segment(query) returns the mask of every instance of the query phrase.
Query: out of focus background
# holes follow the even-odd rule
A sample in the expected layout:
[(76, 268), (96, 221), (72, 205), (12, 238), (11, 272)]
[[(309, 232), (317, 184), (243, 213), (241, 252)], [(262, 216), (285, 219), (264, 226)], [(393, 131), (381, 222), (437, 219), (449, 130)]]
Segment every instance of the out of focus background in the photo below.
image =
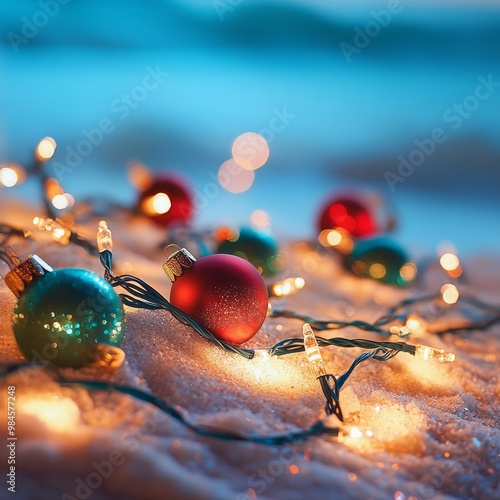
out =
[[(20, 0), (0, 3), (0, 162), (31, 163), (37, 141), (50, 134), (59, 146), (48, 167), (76, 199), (99, 195), (128, 205), (134, 202), (137, 190), (127, 181), (127, 164), (136, 160), (155, 170), (169, 169), (183, 174), (199, 197), (194, 225), (245, 224), (254, 210), (266, 210), (277, 233), (294, 238), (314, 238), (317, 213), (324, 198), (342, 188), (363, 186), (377, 190), (394, 208), (399, 221), (397, 239), (416, 251), (433, 251), (442, 240), (452, 241), (463, 255), (497, 252), (500, 244), (500, 9), (495, 1), (444, 2), (401, 1), (238, 0), (180, 1)], [(230, 157), (234, 138), (250, 130), (265, 137), (271, 154), (246, 190), (234, 194), (219, 186), (218, 169)], [(11, 189), (0, 188), (0, 195), (35, 202), (36, 181), (30, 179)]]

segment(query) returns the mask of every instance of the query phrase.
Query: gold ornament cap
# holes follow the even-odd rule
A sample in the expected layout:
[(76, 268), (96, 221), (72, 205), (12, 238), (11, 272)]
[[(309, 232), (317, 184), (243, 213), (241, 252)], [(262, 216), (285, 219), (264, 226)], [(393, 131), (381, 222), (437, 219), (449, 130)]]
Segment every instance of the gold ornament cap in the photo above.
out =
[(196, 261), (196, 259), (186, 248), (181, 248), (174, 244), (166, 246), (164, 252), (167, 258), (162, 267), (173, 284), (177, 277), (181, 276), (184, 272), (184, 270), (192, 267)]
[(87, 357), (85, 366), (98, 368), (104, 371), (113, 372), (119, 368), (123, 363), (126, 357), (125, 353), (121, 348), (103, 343), (98, 343), (86, 351)]
[(5, 282), (16, 297), (18, 297), (30, 286), (37, 280), (49, 272), (54, 270), (45, 261), (35, 254), (28, 255), (28, 259), (20, 263), (7, 274), (4, 279)]

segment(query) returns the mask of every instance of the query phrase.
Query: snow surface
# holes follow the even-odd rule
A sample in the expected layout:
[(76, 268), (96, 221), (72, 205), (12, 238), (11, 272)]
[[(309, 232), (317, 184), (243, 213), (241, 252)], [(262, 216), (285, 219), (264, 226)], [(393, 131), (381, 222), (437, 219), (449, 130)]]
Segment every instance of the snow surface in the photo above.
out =
[[(403, 353), (387, 362), (366, 361), (356, 369), (341, 394), (341, 403), (347, 422), (366, 426), (374, 431), (374, 440), (343, 444), (323, 436), (288, 446), (273, 447), (200, 438), (151, 407), (127, 396), (59, 386), (47, 373), (33, 371), (12, 376), (2, 382), (1, 439), (6, 440), (6, 385), (17, 386), (17, 482), (15, 498), (30, 499), (215, 499), (219, 500), (360, 498), (401, 500), (405, 499), (500, 498), (499, 481), (500, 454), (498, 356), (500, 333), (498, 326), (488, 331), (440, 339), (428, 335), (408, 342), (428, 344), (455, 352), (457, 361), (445, 364), (426, 362)], [(63, 372), (68, 376), (120, 382), (137, 386), (183, 408), (191, 420), (241, 432), (271, 434), (306, 427), (324, 415), (324, 399), (302, 353), (268, 361), (248, 360), (220, 351), (163, 312), (127, 309), (126, 361), (117, 373), (109, 376), (89, 369)], [(320, 318), (358, 318), (373, 321), (390, 305), (417, 290), (402, 291), (346, 275), (335, 260), (292, 245), (288, 247), (288, 268), (306, 278), (306, 288), (292, 298), (272, 300), (276, 307), (287, 308)], [(114, 235), (116, 273), (131, 271), (168, 295), (168, 280), (161, 269), (162, 255), (155, 248), (164, 235), (142, 220), (118, 213), (107, 219)], [(55, 268), (73, 266), (102, 271), (98, 260), (77, 247), (68, 248), (51, 242), (11, 240), (21, 257), (35, 251)], [(466, 261), (467, 290), (495, 303), (500, 303), (498, 258)], [(9, 364), (23, 359), (15, 344), (9, 319), (16, 299), (1, 280), (0, 285), (0, 363)], [(252, 347), (266, 347), (283, 338), (302, 335), (300, 321), (268, 318), (260, 332), (247, 344)], [(360, 351), (325, 347), (322, 351), (328, 370), (340, 375)], [(0, 202), (3, 218), (22, 226), (28, 226), (33, 213), (12, 202)], [(9, 498), (5, 478), (7, 458), (2, 444), (0, 498)], [(436, 271), (424, 281), (429, 289), (436, 290), (445, 278)], [(347, 329), (339, 336), (379, 339), (375, 335)], [(98, 221), (90, 221), (81, 230), (93, 238)], [(0, 263), (0, 275), (5, 275), (7, 267)]]

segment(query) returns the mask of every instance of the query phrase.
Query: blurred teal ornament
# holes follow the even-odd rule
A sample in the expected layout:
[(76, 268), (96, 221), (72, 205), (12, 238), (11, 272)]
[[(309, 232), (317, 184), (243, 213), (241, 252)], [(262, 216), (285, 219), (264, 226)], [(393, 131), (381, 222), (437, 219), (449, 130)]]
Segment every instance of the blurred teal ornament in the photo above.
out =
[[(38, 361), (48, 361), (57, 366), (77, 368), (90, 365), (112, 366), (110, 361), (119, 349), (113, 349), (121, 344), (125, 331), (125, 317), (122, 303), (118, 295), (108, 282), (92, 271), (76, 268), (68, 268), (53, 271), (35, 278), (20, 294), (14, 310), (13, 327), (16, 340), (20, 349), (27, 359)], [(103, 363), (103, 355), (107, 359)]]
[(266, 232), (256, 230), (249, 228), (243, 228), (239, 230), (229, 230), (225, 229), (219, 232), (219, 237), (222, 238), (217, 247), (215, 253), (229, 254), (238, 256), (246, 260), (256, 267), (261, 274), (265, 276), (270, 276), (280, 271), (283, 266), (283, 261), (282, 256), (279, 251), (278, 245), (273, 237)]
[(359, 240), (355, 245), (354, 249), (350, 255), (346, 256), (346, 265), (356, 276), (370, 278), (391, 285), (405, 286), (412, 282), (416, 276), (417, 272), (416, 265), (412, 262), (404, 249), (399, 244), (388, 238), (384, 237), (374, 238), (375, 239)]

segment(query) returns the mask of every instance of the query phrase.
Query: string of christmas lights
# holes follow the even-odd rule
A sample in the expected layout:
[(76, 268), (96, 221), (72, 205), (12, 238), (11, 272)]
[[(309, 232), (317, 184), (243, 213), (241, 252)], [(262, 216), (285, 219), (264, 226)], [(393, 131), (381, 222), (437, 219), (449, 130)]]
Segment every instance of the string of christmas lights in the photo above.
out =
[(51, 137), (48, 136), (41, 139), (34, 150), (32, 165), (26, 167), (16, 164), (6, 164), (0, 168), (0, 185), (11, 188), (23, 182), (26, 177), (32, 175), (38, 179), (40, 185), (45, 212), (48, 217), (55, 219), (62, 215), (62, 211), (72, 206), (75, 200), (72, 195), (64, 191), (59, 181), (52, 176), (49, 176), (45, 170), (45, 164), (52, 158), (56, 151), (57, 147), (56, 141)]
[[(104, 280), (90, 271), (65, 269), (54, 271), (35, 255), (23, 262), (10, 248), (2, 249), (12, 237), (36, 238), (30, 230), (0, 224), (0, 257), (12, 267), (5, 280), (18, 299), (13, 317), (13, 329), (18, 346), (27, 358), (43, 362), (44, 370), (50, 370), (54, 381), (62, 386), (122, 394), (153, 406), (197, 435), (221, 440), (247, 442), (270, 446), (283, 445), (319, 436), (339, 439), (373, 437), (373, 432), (344, 424), (340, 392), (357, 366), (368, 360), (387, 361), (402, 352), (427, 360), (454, 362), (455, 355), (442, 349), (398, 342), (316, 336), (315, 331), (336, 330), (350, 327), (388, 337), (433, 333), (437, 335), (487, 329), (500, 321), (500, 306), (485, 303), (476, 297), (461, 296), (456, 285), (463, 272), (458, 257), (450, 251), (441, 255), (438, 263), (452, 282), (444, 284), (439, 293), (406, 298), (391, 307), (373, 323), (365, 321), (320, 320), (288, 310), (268, 310), (268, 297), (287, 297), (300, 291), (306, 283), (302, 277), (289, 277), (268, 285), (262, 280), (284, 269), (277, 243), (268, 235), (243, 228), (238, 230), (192, 231), (188, 225), (193, 207), (188, 186), (172, 176), (160, 176), (141, 186), (135, 206), (131, 208), (108, 204), (106, 214), (110, 207), (145, 216), (164, 229), (170, 242), (192, 241), (201, 257), (198, 261), (185, 249), (175, 249), (162, 266), (172, 282), (170, 301), (140, 278), (128, 274), (115, 276), (112, 272), (112, 236), (105, 222), (99, 223), (97, 245), (73, 230), (78, 210), (66, 211), (75, 202), (57, 180), (47, 175), (43, 167), (57, 147), (52, 138), (44, 138), (36, 148), (34, 165), (26, 171), (34, 173), (41, 183), (46, 215), (32, 219), (36, 228), (51, 235), (53, 241), (65, 245), (74, 244), (99, 257), (104, 270)], [(325, 418), (316, 420), (308, 427), (270, 435), (238, 432), (195, 423), (183, 409), (139, 388), (100, 380), (82, 380), (65, 377), (57, 368), (97, 367), (101, 370), (115, 371), (124, 362), (125, 354), (119, 347), (124, 336), (126, 319), (123, 304), (136, 308), (167, 311), (180, 323), (189, 327), (215, 346), (257, 364), (271, 357), (304, 353), (325, 399)], [(340, 256), (343, 266), (355, 275), (395, 286), (416, 284), (417, 266), (395, 241), (380, 237), (380, 231), (393, 229), (394, 218), (376, 218), (374, 206), (348, 195), (331, 199), (323, 209), (318, 230), (322, 252)], [(240, 347), (258, 331), (267, 317), (301, 320), (302, 338), (285, 338), (265, 350)], [(480, 310), (485, 317), (438, 330), (425, 320), (458, 301)], [(331, 346), (365, 350), (355, 358), (346, 371), (337, 376), (327, 371), (320, 349)], [(24, 174), (17, 168), (3, 167), (0, 171), (0, 184), (7, 185)], [(206, 284), (222, 274), (224, 278), (220, 301), (215, 300)], [(0, 378), (5, 378), (35, 365), (30, 361), (7, 368)], [(210, 297), (211, 314), (199, 312), (201, 299), (205, 294)], [(34, 297), (42, 297), (47, 305), (32, 307)], [(435, 305), (435, 311), (418, 311), (420, 305)], [(244, 294), (249, 304), (242, 308)], [(237, 280), (228, 284), (226, 275)], [(91, 202), (88, 207), (95, 214), (95, 206)], [(125, 291), (116, 295), (115, 288)], [(106, 297), (96, 302), (93, 297)]]
[[(457, 326), (435, 329), (423, 319), (412, 313), (402, 310), (413, 305), (442, 299), (446, 303), (455, 303), (458, 299), (458, 292), (454, 284), (443, 285), (442, 294), (429, 294), (418, 297), (405, 298), (389, 309), (386, 313), (372, 324), (361, 320), (348, 321), (336, 320), (320, 320), (291, 311), (283, 310), (273, 310), (269, 316), (296, 319), (311, 324), (314, 329), (321, 331), (353, 327), (389, 337), (395, 335), (406, 337), (421, 329), (425, 322), (425, 330), (438, 336), (442, 336), (448, 333), (461, 333), (471, 331), (486, 330), (500, 321), (500, 307), (485, 303), (475, 297), (467, 296), (460, 296), (461, 303), (467, 303), (491, 315), (487, 318), (466, 323)], [(176, 317), (180, 322), (193, 328), (203, 337), (226, 350), (248, 357), (252, 357), (252, 351), (218, 339), (182, 311), (171, 304), (151, 287), (134, 276), (112, 276), (110, 269), (112, 256), (104, 256), (93, 242), (76, 232), (68, 229), (62, 221), (41, 217), (35, 217), (34, 222), (37, 227), (50, 233), (54, 241), (63, 244), (77, 244), (93, 255), (99, 254), (106, 271), (106, 280), (113, 280), (114, 286), (130, 287), (131, 294), (122, 296), (124, 303), (132, 307), (155, 308), (164, 308)], [(276, 282), (268, 287), (269, 294), (278, 297), (291, 295), (302, 289), (305, 283), (303, 278), (289, 278)], [(0, 244), (5, 245), (11, 237), (33, 238), (31, 231), (6, 224), (0, 224), (0, 234), (5, 235)], [(279, 343), (269, 350), (276, 355), (282, 355), (287, 353)], [(138, 293), (139, 289), (131, 285), (134, 280), (142, 286), (142, 297), (132, 296)], [(383, 327), (398, 321), (403, 322), (401, 326), (392, 326), (388, 329)], [(323, 345), (328, 345), (329, 339), (322, 339)], [(152, 303), (146, 303), (153, 298)]]
[[(52, 370), (54, 381), (65, 387), (81, 387), (93, 391), (100, 391), (121, 393), (143, 402), (148, 403), (155, 407), (196, 434), (201, 436), (223, 440), (249, 442), (269, 446), (278, 446), (307, 439), (312, 437), (327, 436), (339, 438), (346, 437), (360, 437), (360, 427), (345, 425), (332, 425), (330, 419), (318, 420), (307, 428), (269, 436), (254, 434), (245, 434), (205, 425), (199, 425), (192, 422), (177, 408), (158, 397), (132, 386), (117, 384), (110, 382), (83, 380), (66, 378), (45, 364), (44, 368)], [(8, 367), (1, 375), (2, 380), (20, 371), (37, 365), (23, 363)]]
[[(43, 231), (51, 236), (52, 241), (63, 245), (74, 244), (81, 247), (91, 255), (98, 255), (97, 247), (95, 243), (84, 236), (68, 227), (61, 219), (52, 219), (48, 217), (41, 217), (37, 216), (33, 218), (33, 223), (39, 231)], [(5, 246), (12, 237), (19, 237), (37, 239), (37, 233), (24, 228), (18, 228), (6, 223), (0, 225), (0, 234), (4, 236), (0, 241), (0, 245)]]
[[(112, 271), (112, 235), (105, 221), (101, 221), (98, 228), (97, 243), (101, 262), (105, 270), (104, 276), (113, 288), (120, 286), (129, 293), (119, 295), (124, 304), (134, 308), (161, 309), (168, 311), (181, 323), (192, 328), (205, 339), (229, 352), (238, 354), (249, 359), (254, 358), (255, 350), (248, 348), (243, 348), (218, 338), (211, 332), (202, 326), (187, 314), (173, 305), (160, 293), (141, 279), (131, 275), (113, 276)], [(403, 352), (426, 359), (436, 359), (440, 361), (454, 361), (454, 355), (443, 350), (425, 346), (414, 346), (401, 342), (383, 342), (361, 339), (352, 340), (338, 337), (327, 339), (319, 337), (318, 342), (320, 346), (355, 347), (366, 349), (389, 349), (391, 353), (387, 360), (399, 352)], [(298, 352), (305, 350), (304, 340), (299, 338), (283, 339), (275, 345), (265, 350), (272, 355), (281, 356)]]
[[(330, 320), (318, 320), (312, 317), (287, 310), (276, 310), (271, 313), (271, 317), (281, 317), (299, 320), (310, 324), (318, 331), (335, 330), (352, 327), (390, 337), (396, 335), (403, 337), (407, 337), (421, 329), (425, 320), (410, 312), (399, 313), (400, 310), (409, 306), (441, 299), (442, 294), (432, 294), (404, 299), (390, 309), (381, 317), (373, 323), (357, 320), (352, 321)], [(439, 329), (433, 329), (426, 321), (425, 330), (437, 336), (443, 336), (447, 334), (485, 330), (500, 322), (500, 307), (485, 303), (474, 297), (464, 295), (460, 297), (462, 303), (468, 304), (493, 315), (489, 318), (473, 321), (457, 326), (450, 326)], [(383, 327), (396, 321), (404, 322), (401, 326), (391, 326), (388, 330)]]

